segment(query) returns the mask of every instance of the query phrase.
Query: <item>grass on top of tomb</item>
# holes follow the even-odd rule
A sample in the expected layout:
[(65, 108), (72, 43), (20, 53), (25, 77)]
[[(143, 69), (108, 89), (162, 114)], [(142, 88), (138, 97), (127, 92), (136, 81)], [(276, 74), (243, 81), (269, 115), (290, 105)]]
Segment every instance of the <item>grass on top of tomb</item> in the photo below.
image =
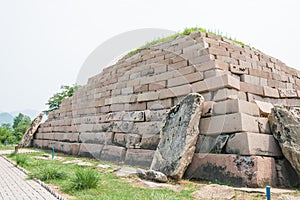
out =
[(214, 30), (216, 31), (208, 30), (203, 28), (197, 27), (194, 27), (190, 28), (185, 28), (182, 32), (176, 33), (172, 35), (163, 38), (159, 38), (150, 42), (149, 42), (142, 46), (129, 52), (126, 56), (131, 56), (135, 54), (141, 50), (152, 45), (153, 45), (172, 39), (174, 39), (180, 36), (187, 35), (195, 31), (199, 31), (204, 33), (208, 33), (217, 36), (222, 37), (226, 39), (230, 40), (242, 46), (249, 46), (251, 45), (247, 45), (242, 42), (232, 38), (229, 36), (223, 34), (222, 32), (218, 31)]
[[(121, 177), (117, 177), (114, 172), (119, 166), (106, 162), (98, 161), (94, 159), (82, 158), (56, 153), (54, 159), (41, 159), (46, 154), (50, 156), (52, 152), (48, 151), (40, 151), (42, 152), (23, 154), (12, 154), (7, 156), (15, 162), (23, 161), (18, 164), (29, 172), (29, 178), (38, 178), (43, 180), (47, 184), (58, 189), (60, 193), (69, 199), (140, 199), (193, 199), (192, 193), (197, 189), (192, 182), (179, 185), (184, 189), (180, 191), (174, 191), (170, 189), (163, 189), (143, 188), (132, 185), (131, 180), (136, 181), (139, 179), (135, 176)], [(91, 163), (91, 166), (79, 166), (71, 161), (79, 161), (87, 163)], [(111, 166), (108, 168), (103, 168), (97, 167), (99, 164)]]

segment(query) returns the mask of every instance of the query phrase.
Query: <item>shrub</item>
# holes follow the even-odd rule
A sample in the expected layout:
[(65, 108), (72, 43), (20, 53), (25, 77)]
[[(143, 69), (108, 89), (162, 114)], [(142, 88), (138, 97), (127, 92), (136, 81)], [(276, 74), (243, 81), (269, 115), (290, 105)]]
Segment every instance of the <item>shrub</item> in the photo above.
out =
[(97, 185), (100, 179), (98, 172), (94, 170), (90, 169), (79, 169), (79, 170), (75, 172), (75, 176), (71, 178), (69, 188), (71, 190), (80, 190), (89, 189), (97, 187)]
[(61, 171), (56, 167), (50, 166), (46, 166), (48, 167), (43, 167), (38, 170), (35, 172), (29, 174), (29, 178), (36, 178), (42, 180), (40, 181), (44, 181), (56, 179), (61, 179), (65, 177), (66, 175), (66, 173)]
[(69, 86), (64, 85), (60, 87), (62, 91), (59, 92), (54, 94), (53, 96), (49, 98), (48, 102), (45, 104), (49, 106), (48, 110), (45, 110), (44, 113), (48, 115), (49, 112), (59, 109), (61, 104), (63, 100), (69, 97), (73, 96), (73, 94), (80, 86), (77, 85)]

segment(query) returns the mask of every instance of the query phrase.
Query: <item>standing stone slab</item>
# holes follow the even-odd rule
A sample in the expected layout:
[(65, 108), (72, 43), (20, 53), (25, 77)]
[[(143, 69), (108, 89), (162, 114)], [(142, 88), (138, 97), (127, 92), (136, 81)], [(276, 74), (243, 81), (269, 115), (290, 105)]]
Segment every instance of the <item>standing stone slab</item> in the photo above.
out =
[(30, 126), (26, 131), (24, 134), (24, 135), (19, 145), (21, 147), (27, 147), (31, 146), (33, 138), (33, 137), (35, 133), (38, 129), (39, 126), (41, 122), (43, 117), (43, 113), (40, 113), (32, 122)]
[(199, 122), (201, 115), (201, 106), (205, 99), (200, 95), (196, 93), (193, 93), (188, 95), (177, 105), (172, 108), (168, 113), (164, 121), (163, 126), (160, 132), (160, 142), (156, 151), (151, 165), (151, 169), (154, 170), (159, 171), (175, 179), (181, 179), (187, 167), (190, 163), (193, 157), (195, 150), (195, 146), (199, 133)]
[(269, 120), (271, 131), (273, 135), (278, 141), (282, 150), (282, 152), (285, 157), (291, 164), (293, 168), (294, 168), (298, 175), (300, 175), (300, 118), (300, 108), (293, 108), (289, 109), (282, 107), (274, 107), (271, 112), (269, 116)]

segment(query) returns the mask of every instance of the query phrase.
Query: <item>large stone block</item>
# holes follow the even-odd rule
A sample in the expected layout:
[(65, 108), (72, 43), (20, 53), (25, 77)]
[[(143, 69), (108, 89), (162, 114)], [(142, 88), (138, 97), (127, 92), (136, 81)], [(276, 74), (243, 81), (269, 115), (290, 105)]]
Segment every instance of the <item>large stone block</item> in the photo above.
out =
[(142, 103), (137, 103), (125, 104), (124, 106), (124, 110), (127, 111), (141, 111), (146, 110), (147, 105), (146, 102), (140, 102)]
[(277, 178), (278, 181), (277, 186), (290, 187), (294, 187), (300, 184), (300, 177), (293, 168), (289, 162), (289, 161), (284, 158), (280, 158), (282, 159), (276, 159), (276, 168), (278, 177)]
[(171, 87), (166, 89), (163, 89), (159, 91), (159, 99), (163, 99), (177, 97), (186, 95), (190, 93), (191, 93), (191, 87), (188, 83), (187, 85), (183, 85), (175, 87)]
[(249, 93), (247, 93), (247, 98), (249, 102), (255, 103), (255, 100), (264, 101), (264, 98), (261, 96)]
[(167, 81), (167, 85), (168, 87), (172, 87), (176, 86), (183, 85), (199, 81), (203, 80), (203, 76), (201, 72), (195, 72), (197, 73), (188, 74), (184, 75), (180, 73), (179, 73), (177, 77), (170, 79)]
[(154, 91), (165, 88), (166, 86), (166, 81), (161, 81), (154, 83), (150, 83), (149, 86), (149, 91), (151, 91), (156, 90)]
[(80, 148), (78, 154), (80, 156), (84, 157), (88, 157), (98, 159), (100, 159), (100, 155), (102, 151), (102, 150), (104, 147), (104, 145), (97, 144), (81, 143)]
[(244, 155), (248, 156), (249, 155), (257, 155), (264, 156), (281, 157), (282, 153), (277, 141), (275, 139), (272, 135), (263, 134), (255, 133), (245, 132), (243, 133), (236, 133), (231, 135), (227, 142), (226, 149), (226, 153), (233, 154)]
[(50, 149), (54, 148), (57, 149), (56, 146), (58, 142), (53, 140), (46, 140), (48, 141), (47, 146), (45, 146), (46, 149)]
[(268, 97), (279, 98), (279, 94), (278, 89), (272, 88), (268, 86), (264, 86), (263, 89), (265, 98), (266, 97)]
[(145, 134), (157, 134), (159, 133), (162, 126), (162, 122), (158, 121), (154, 121), (156, 122), (149, 122), (135, 123), (132, 130), (131, 129), (131, 133), (142, 135)]
[(200, 64), (195, 66), (197, 70), (202, 72), (213, 69), (219, 69), (228, 71), (229, 67), (229, 64), (220, 60), (211, 60), (213, 61), (209, 61), (201, 63)]
[(267, 116), (271, 113), (271, 109), (274, 107), (273, 104), (269, 103), (270, 102), (265, 102), (257, 100), (254, 100), (254, 101), (257, 105), (259, 109), (261, 117), (262, 116)]
[(255, 85), (260, 85), (260, 78), (256, 76), (253, 76), (245, 74), (243, 75), (241, 75), (241, 81), (245, 83), (247, 83)]
[(221, 76), (227, 74), (231, 74), (229, 73), (231, 72), (217, 69), (211, 69), (213, 70), (209, 70), (204, 72), (204, 79), (210, 78), (212, 77)]
[(243, 187), (262, 187), (268, 185), (275, 186), (277, 179), (276, 175), (275, 162), (274, 158), (270, 157), (254, 156), (241, 156), (230, 154), (195, 154), (192, 161), (185, 174), (185, 177), (189, 179), (193, 178), (203, 180), (216, 181), (236, 186)]
[(230, 75), (226, 75), (228, 74), (220, 76), (208, 78), (202, 81), (197, 82), (192, 84), (192, 91), (195, 92), (203, 92), (215, 90), (222, 88), (229, 88), (240, 89), (240, 80), (237, 79)]
[(44, 133), (43, 135), (43, 139), (48, 140), (54, 140), (55, 138), (55, 134), (53, 133)]
[(126, 112), (122, 111), (120, 112), (114, 112), (106, 114), (105, 119), (104, 121), (107, 122), (117, 121), (121, 121), (122, 120), (125, 113)]
[(124, 162), (126, 150), (124, 147), (121, 147), (109, 145), (104, 145), (104, 147), (101, 152), (100, 158), (99, 159), (101, 160), (113, 162), (117, 163), (121, 163)]
[(125, 162), (126, 165), (140, 166), (141, 167), (148, 168), (151, 166), (151, 162), (152, 162), (154, 156), (155, 150), (134, 149), (133, 149), (128, 149), (126, 153)]
[(134, 127), (134, 123), (133, 122), (123, 121), (117, 121), (119, 122), (114, 122), (111, 124), (112, 130), (112, 132), (127, 133), (131, 133)]
[(112, 141), (114, 136), (113, 132), (84, 132), (79, 134), (79, 140), (81, 143), (85, 143), (102, 144), (112, 144)]
[(125, 112), (123, 116), (122, 120), (126, 121), (139, 122), (144, 122), (145, 120), (145, 112), (143, 111), (136, 111), (132, 112)]
[(289, 89), (279, 88), (278, 91), (279, 89), (279, 94), (281, 98), (293, 98), (297, 97), (297, 91), (294, 89)]
[(95, 124), (79, 124), (73, 127), (75, 129), (73, 130), (80, 133), (83, 132), (92, 132), (94, 129)]
[(119, 133), (115, 133), (113, 141), (114, 143), (122, 146), (128, 148), (134, 148), (136, 145), (140, 143), (141, 139), (141, 135), (135, 134), (127, 134)]
[(195, 153), (220, 153), (225, 152), (225, 146), (227, 142), (230, 135), (224, 134), (226, 135), (199, 135), (198, 139), (197, 140)]
[(137, 100), (138, 102), (149, 101), (158, 100), (159, 94), (158, 92), (148, 92), (144, 93), (138, 94)]
[(42, 139), (40, 140), (44, 139), (44, 133), (38, 132), (34, 134), (34, 139)]
[(235, 99), (233, 100), (229, 100), (216, 103), (213, 108), (213, 114), (216, 115), (221, 115), (235, 113), (243, 113), (248, 114), (254, 116), (259, 116), (259, 112), (258, 107), (256, 104), (245, 101), (243, 100)]
[(141, 141), (139, 145), (142, 149), (147, 149), (156, 150), (158, 145), (160, 141), (160, 134), (158, 133), (154, 134), (150, 134), (146, 133), (142, 135), (142, 137)]
[[(155, 110), (168, 109), (172, 107), (173, 105), (172, 100), (170, 97), (169, 99), (165, 99), (156, 101), (153, 101), (147, 102), (147, 109), (150, 110)], [(146, 108), (145, 109), (146, 111)]]
[(123, 103), (117, 103), (119, 104), (114, 104), (110, 105), (110, 111), (113, 112), (120, 112), (124, 110), (125, 108), (125, 104)]
[(246, 93), (244, 92), (239, 91), (235, 89), (224, 88), (220, 89), (216, 90), (218, 91), (212, 92), (214, 93), (212, 101), (221, 101), (229, 99), (234, 99), (247, 100)]
[(210, 61), (215, 59), (214, 55), (202, 55), (204, 56), (199, 56), (189, 59), (189, 63), (193, 65), (200, 64), (205, 62)]
[(149, 91), (149, 84), (144, 84), (146, 85), (140, 85), (134, 86), (134, 93), (146, 92)]
[(60, 143), (60, 151), (64, 153), (74, 155), (78, 155), (80, 147), (81, 144), (79, 143), (71, 143), (64, 142)]
[(137, 96), (135, 95), (123, 95), (121, 96), (117, 96), (111, 97), (111, 98), (107, 100), (106, 105), (115, 104), (130, 103), (136, 102)]
[(43, 148), (43, 142), (46, 140), (34, 139), (32, 143), (33, 147), (39, 148)]
[(260, 133), (267, 134), (272, 134), (270, 128), (269, 121), (268, 123), (268, 118), (260, 117), (257, 118), (257, 119), (259, 130)]
[(80, 133), (66, 133), (65, 135), (64, 133), (63, 141), (70, 142), (78, 142), (79, 134)]
[(248, 74), (248, 67), (246, 66), (237, 65), (231, 64), (230, 67), (230, 71), (235, 74)]
[(156, 121), (162, 121), (166, 116), (168, 110), (145, 110), (145, 120), (148, 122), (153, 121), (151, 122)]
[(248, 92), (254, 94), (261, 95), (265, 94), (263, 92), (263, 88), (262, 86), (249, 83), (241, 82), (240, 85), (240, 90), (244, 92)]
[(200, 121), (200, 133), (206, 135), (216, 135), (225, 133), (246, 132), (254, 132), (259, 133), (258, 123), (255, 117), (242, 113), (233, 113), (235, 114), (231, 114), (214, 116), (207, 118), (202, 118)]
[(213, 115), (214, 105), (217, 104), (213, 101), (205, 101), (204, 103), (203, 101), (202, 108), (202, 116), (204, 117), (211, 116)]
[(65, 133), (56, 132), (54, 135), (54, 140), (59, 141), (63, 141), (64, 137), (64, 135)]

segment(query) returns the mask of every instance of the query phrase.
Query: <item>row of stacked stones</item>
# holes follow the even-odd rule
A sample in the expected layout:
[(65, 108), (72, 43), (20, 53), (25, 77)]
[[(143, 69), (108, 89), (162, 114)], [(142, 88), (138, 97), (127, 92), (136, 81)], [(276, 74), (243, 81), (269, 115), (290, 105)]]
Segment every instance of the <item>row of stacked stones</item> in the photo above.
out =
[(54, 148), (59, 151), (75, 155), (93, 157), (97, 159), (110, 161), (149, 168), (160, 139), (160, 130), (167, 111), (184, 97), (192, 92), (201, 94), (204, 98), (202, 116), (199, 123), (200, 129), (200, 134), (192, 162), (186, 172), (186, 177), (220, 181), (226, 183), (237, 185), (260, 186), (267, 184), (276, 185), (290, 185), (298, 181), (297, 177), (283, 157), (280, 148), (270, 131), (267, 117), (274, 105), (300, 106), (300, 72), (287, 66), (280, 61), (247, 46), (242, 46), (232, 41), (210, 34), (197, 31), (187, 35), (183, 35), (137, 51), (135, 54), (126, 56), (113, 65), (104, 69), (101, 73), (89, 79), (87, 84), (78, 89), (72, 97), (64, 100), (59, 110), (49, 113), (47, 121), (40, 126), (34, 140), (34, 146), (42, 148)]

